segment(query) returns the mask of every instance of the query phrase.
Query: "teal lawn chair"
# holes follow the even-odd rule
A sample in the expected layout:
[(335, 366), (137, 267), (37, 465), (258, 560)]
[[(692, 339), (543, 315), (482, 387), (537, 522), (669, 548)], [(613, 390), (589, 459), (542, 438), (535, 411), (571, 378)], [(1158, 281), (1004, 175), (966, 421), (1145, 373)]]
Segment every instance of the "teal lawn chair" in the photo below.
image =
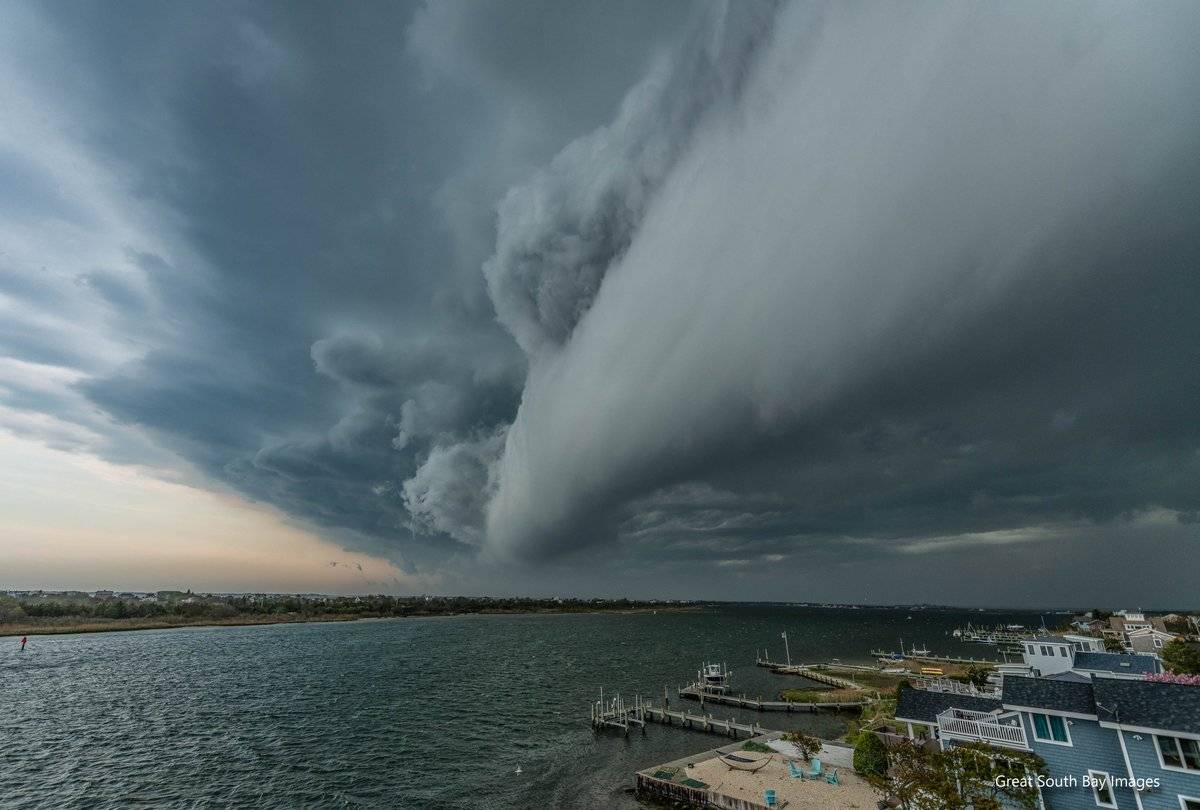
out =
[(826, 780), (828, 784), (835, 785), (841, 785), (840, 781), (838, 777), (838, 772), (836, 768), (832, 769), (826, 776)]
[(804, 779), (804, 772), (799, 768), (793, 760), (788, 760), (788, 766), (791, 777), (797, 779)]
[(822, 764), (819, 758), (813, 757), (811, 761), (811, 769), (807, 776), (810, 780), (818, 780), (822, 775)]
[(777, 800), (776, 791), (773, 789), (766, 789), (764, 792), (764, 799), (767, 807), (777, 807)]

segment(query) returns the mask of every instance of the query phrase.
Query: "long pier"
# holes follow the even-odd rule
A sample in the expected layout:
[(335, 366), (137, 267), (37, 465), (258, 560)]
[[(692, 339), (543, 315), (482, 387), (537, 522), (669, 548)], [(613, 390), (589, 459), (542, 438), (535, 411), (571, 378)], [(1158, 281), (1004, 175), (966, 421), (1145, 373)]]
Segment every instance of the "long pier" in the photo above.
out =
[(865, 687), (850, 679), (844, 678), (827, 673), (815, 671), (814, 667), (827, 666), (823, 664), (785, 664), (764, 659), (756, 659), (756, 665), (767, 668), (778, 674), (788, 674), (800, 676), (816, 682), (842, 689), (865, 690)]
[(834, 711), (860, 708), (868, 703), (868, 700), (850, 701), (808, 702), (774, 701), (746, 697), (745, 695), (735, 696), (705, 691), (693, 685), (676, 690), (679, 697), (698, 701), (702, 704), (709, 703), (734, 706), (734, 707), (759, 711), (807, 712), (815, 713), (821, 710), (829, 710)]

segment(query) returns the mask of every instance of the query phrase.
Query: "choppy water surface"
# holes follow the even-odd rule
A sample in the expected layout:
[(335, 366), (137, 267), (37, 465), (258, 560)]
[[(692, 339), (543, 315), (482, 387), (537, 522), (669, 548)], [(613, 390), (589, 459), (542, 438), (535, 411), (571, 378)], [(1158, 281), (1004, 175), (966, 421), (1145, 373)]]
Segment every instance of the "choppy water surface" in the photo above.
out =
[[(721, 744), (721, 737), (655, 725), (627, 737), (590, 731), (587, 706), (601, 688), (661, 697), (664, 686), (685, 683), (704, 659), (727, 661), (737, 690), (767, 697), (798, 681), (753, 667), (755, 649), (770, 645), (773, 657), (784, 655), (779, 632), (788, 630), (793, 660), (867, 660), (872, 647), (896, 648), (899, 636), (934, 648), (981, 656), (987, 648), (953, 643), (947, 632), (966, 621), (1037, 623), (1027, 615), (916, 611), (844, 610), (735, 606), (686, 613), (484, 616), (32, 637), (24, 654), (12, 638), (0, 638), (0, 807), (186, 807), (637, 807), (628, 793), (634, 770)], [(835, 716), (752, 714), (721, 708), (718, 716), (754, 717), (768, 728), (806, 727), (827, 736), (839, 734), (842, 721)]]

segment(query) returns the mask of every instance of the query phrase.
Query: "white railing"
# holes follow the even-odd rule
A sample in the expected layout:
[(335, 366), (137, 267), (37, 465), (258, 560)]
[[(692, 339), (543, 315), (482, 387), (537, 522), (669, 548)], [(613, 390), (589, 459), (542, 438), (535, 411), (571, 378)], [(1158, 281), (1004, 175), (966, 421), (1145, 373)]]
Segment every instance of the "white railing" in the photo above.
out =
[(947, 678), (920, 678), (912, 681), (913, 687), (927, 691), (957, 694), (973, 696), (980, 696), (993, 697), (998, 695), (1000, 690), (995, 688), (985, 689), (980, 689), (969, 683), (965, 683)]
[(937, 716), (939, 732), (943, 735), (965, 738), (1012, 747), (1029, 748), (1024, 729), (1017, 713), (999, 714), (956, 709), (949, 709)]

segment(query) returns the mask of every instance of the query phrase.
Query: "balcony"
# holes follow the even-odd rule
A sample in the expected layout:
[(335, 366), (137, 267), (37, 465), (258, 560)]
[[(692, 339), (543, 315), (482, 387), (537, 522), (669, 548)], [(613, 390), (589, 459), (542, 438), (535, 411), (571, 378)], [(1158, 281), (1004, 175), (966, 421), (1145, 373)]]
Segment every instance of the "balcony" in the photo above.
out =
[(999, 713), (985, 713), (951, 708), (937, 715), (939, 734), (944, 739), (954, 739), (983, 742), (996, 745), (1030, 751), (1024, 728), (1017, 712)]

